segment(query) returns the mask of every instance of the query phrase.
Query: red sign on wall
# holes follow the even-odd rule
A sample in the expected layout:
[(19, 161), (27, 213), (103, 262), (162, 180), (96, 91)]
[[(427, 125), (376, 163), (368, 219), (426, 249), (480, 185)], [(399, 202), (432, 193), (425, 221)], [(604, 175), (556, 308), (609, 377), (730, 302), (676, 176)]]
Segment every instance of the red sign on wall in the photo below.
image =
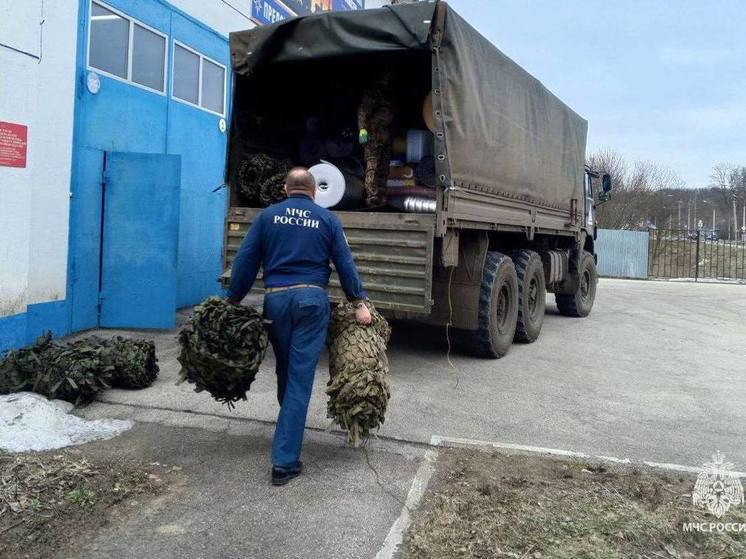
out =
[(25, 168), (27, 161), (27, 126), (18, 124), (0, 121), (0, 166)]

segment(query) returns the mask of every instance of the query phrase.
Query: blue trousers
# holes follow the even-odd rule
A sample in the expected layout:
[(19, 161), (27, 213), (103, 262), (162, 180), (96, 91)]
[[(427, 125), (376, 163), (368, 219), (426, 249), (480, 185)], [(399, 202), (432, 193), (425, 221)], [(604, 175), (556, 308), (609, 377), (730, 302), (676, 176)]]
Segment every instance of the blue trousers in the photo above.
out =
[(314, 288), (301, 288), (267, 294), (264, 299), (264, 316), (272, 321), (269, 327), (269, 337), (276, 357), (277, 397), (280, 409), (272, 447), (272, 464), (277, 467), (290, 468), (297, 466), (300, 456), (308, 407), (311, 396), (316, 367), (326, 338), (330, 312), (328, 297), (325, 290)]

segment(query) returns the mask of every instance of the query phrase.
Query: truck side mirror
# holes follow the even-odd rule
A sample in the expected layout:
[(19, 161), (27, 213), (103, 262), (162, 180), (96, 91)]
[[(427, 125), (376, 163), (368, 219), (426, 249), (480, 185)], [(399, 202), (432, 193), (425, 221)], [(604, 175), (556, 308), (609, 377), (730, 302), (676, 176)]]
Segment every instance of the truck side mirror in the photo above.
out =
[(611, 178), (609, 174), (604, 174), (602, 177), (602, 190), (598, 195), (600, 203), (607, 202), (611, 197), (612, 183)]
[(602, 189), (604, 193), (608, 194), (612, 189), (612, 183), (611, 178), (609, 174), (604, 174), (602, 177)]

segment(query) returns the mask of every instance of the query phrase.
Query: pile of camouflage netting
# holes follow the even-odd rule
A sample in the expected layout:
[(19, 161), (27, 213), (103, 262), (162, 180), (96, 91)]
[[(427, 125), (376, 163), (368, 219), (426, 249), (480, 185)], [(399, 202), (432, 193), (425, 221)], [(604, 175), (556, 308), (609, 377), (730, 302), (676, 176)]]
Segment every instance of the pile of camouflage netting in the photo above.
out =
[(265, 154), (255, 154), (241, 162), (238, 172), (238, 191), (247, 201), (264, 207), (285, 199), (286, 195), (284, 189), (285, 179), (292, 166), (291, 161), (275, 159)]
[(189, 323), (179, 334), (181, 352), (178, 359), (182, 366), (179, 382), (187, 381), (194, 384), (196, 392), (208, 391), (217, 401), (227, 404), (231, 409), (238, 400), (246, 400), (246, 394), (255, 378), (268, 346), (268, 338), (261, 315), (256, 309), (228, 303), (217, 297), (210, 297), (196, 307)]
[(159, 370), (153, 342), (117, 337), (109, 340), (91, 336), (66, 343), (52, 341), (51, 332), (39, 338), (32, 346), (8, 352), (0, 362), (0, 394), (24, 391), (32, 391), (51, 398), (58, 398), (75, 403), (90, 402), (99, 391), (112, 387), (134, 389), (147, 387), (156, 379)]
[(330, 380), (325, 391), (329, 396), (327, 415), (348, 432), (348, 442), (357, 447), (362, 440), (368, 437), (371, 431), (380, 427), (384, 422), (384, 417), (390, 395), (390, 389), (388, 377), (389, 367), (386, 350), (391, 331), (386, 319), (371, 306), (372, 324), (364, 327), (356, 322), (354, 306), (350, 303), (338, 305), (332, 315), (329, 328), (329, 340)]

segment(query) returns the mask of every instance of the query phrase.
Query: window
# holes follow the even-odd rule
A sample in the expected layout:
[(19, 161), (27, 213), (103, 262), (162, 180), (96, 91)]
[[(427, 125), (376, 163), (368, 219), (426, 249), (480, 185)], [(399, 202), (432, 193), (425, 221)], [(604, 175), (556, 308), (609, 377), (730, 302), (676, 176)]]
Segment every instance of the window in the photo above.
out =
[(132, 81), (159, 91), (164, 91), (165, 55), (166, 42), (165, 38), (135, 23), (133, 37), (132, 68)]
[(173, 87), (173, 96), (191, 103), (197, 105), (199, 104), (199, 75), (200, 57), (196, 54), (178, 45), (175, 45), (174, 52)]
[(89, 66), (110, 75), (161, 93), (165, 93), (166, 69), (166, 36), (98, 2), (91, 2), (91, 14), (88, 62)]
[(225, 100), (226, 68), (202, 55), (181, 44), (174, 42), (172, 96), (177, 99), (223, 116), (225, 112)]
[(129, 32), (129, 21), (95, 3), (92, 6), (90, 36), (89, 65), (113, 75), (126, 79), (128, 70)]
[(202, 89), (201, 87), (202, 100), (201, 105), (206, 108), (220, 114), (223, 114), (225, 72), (224, 68), (204, 58), (202, 72)]

